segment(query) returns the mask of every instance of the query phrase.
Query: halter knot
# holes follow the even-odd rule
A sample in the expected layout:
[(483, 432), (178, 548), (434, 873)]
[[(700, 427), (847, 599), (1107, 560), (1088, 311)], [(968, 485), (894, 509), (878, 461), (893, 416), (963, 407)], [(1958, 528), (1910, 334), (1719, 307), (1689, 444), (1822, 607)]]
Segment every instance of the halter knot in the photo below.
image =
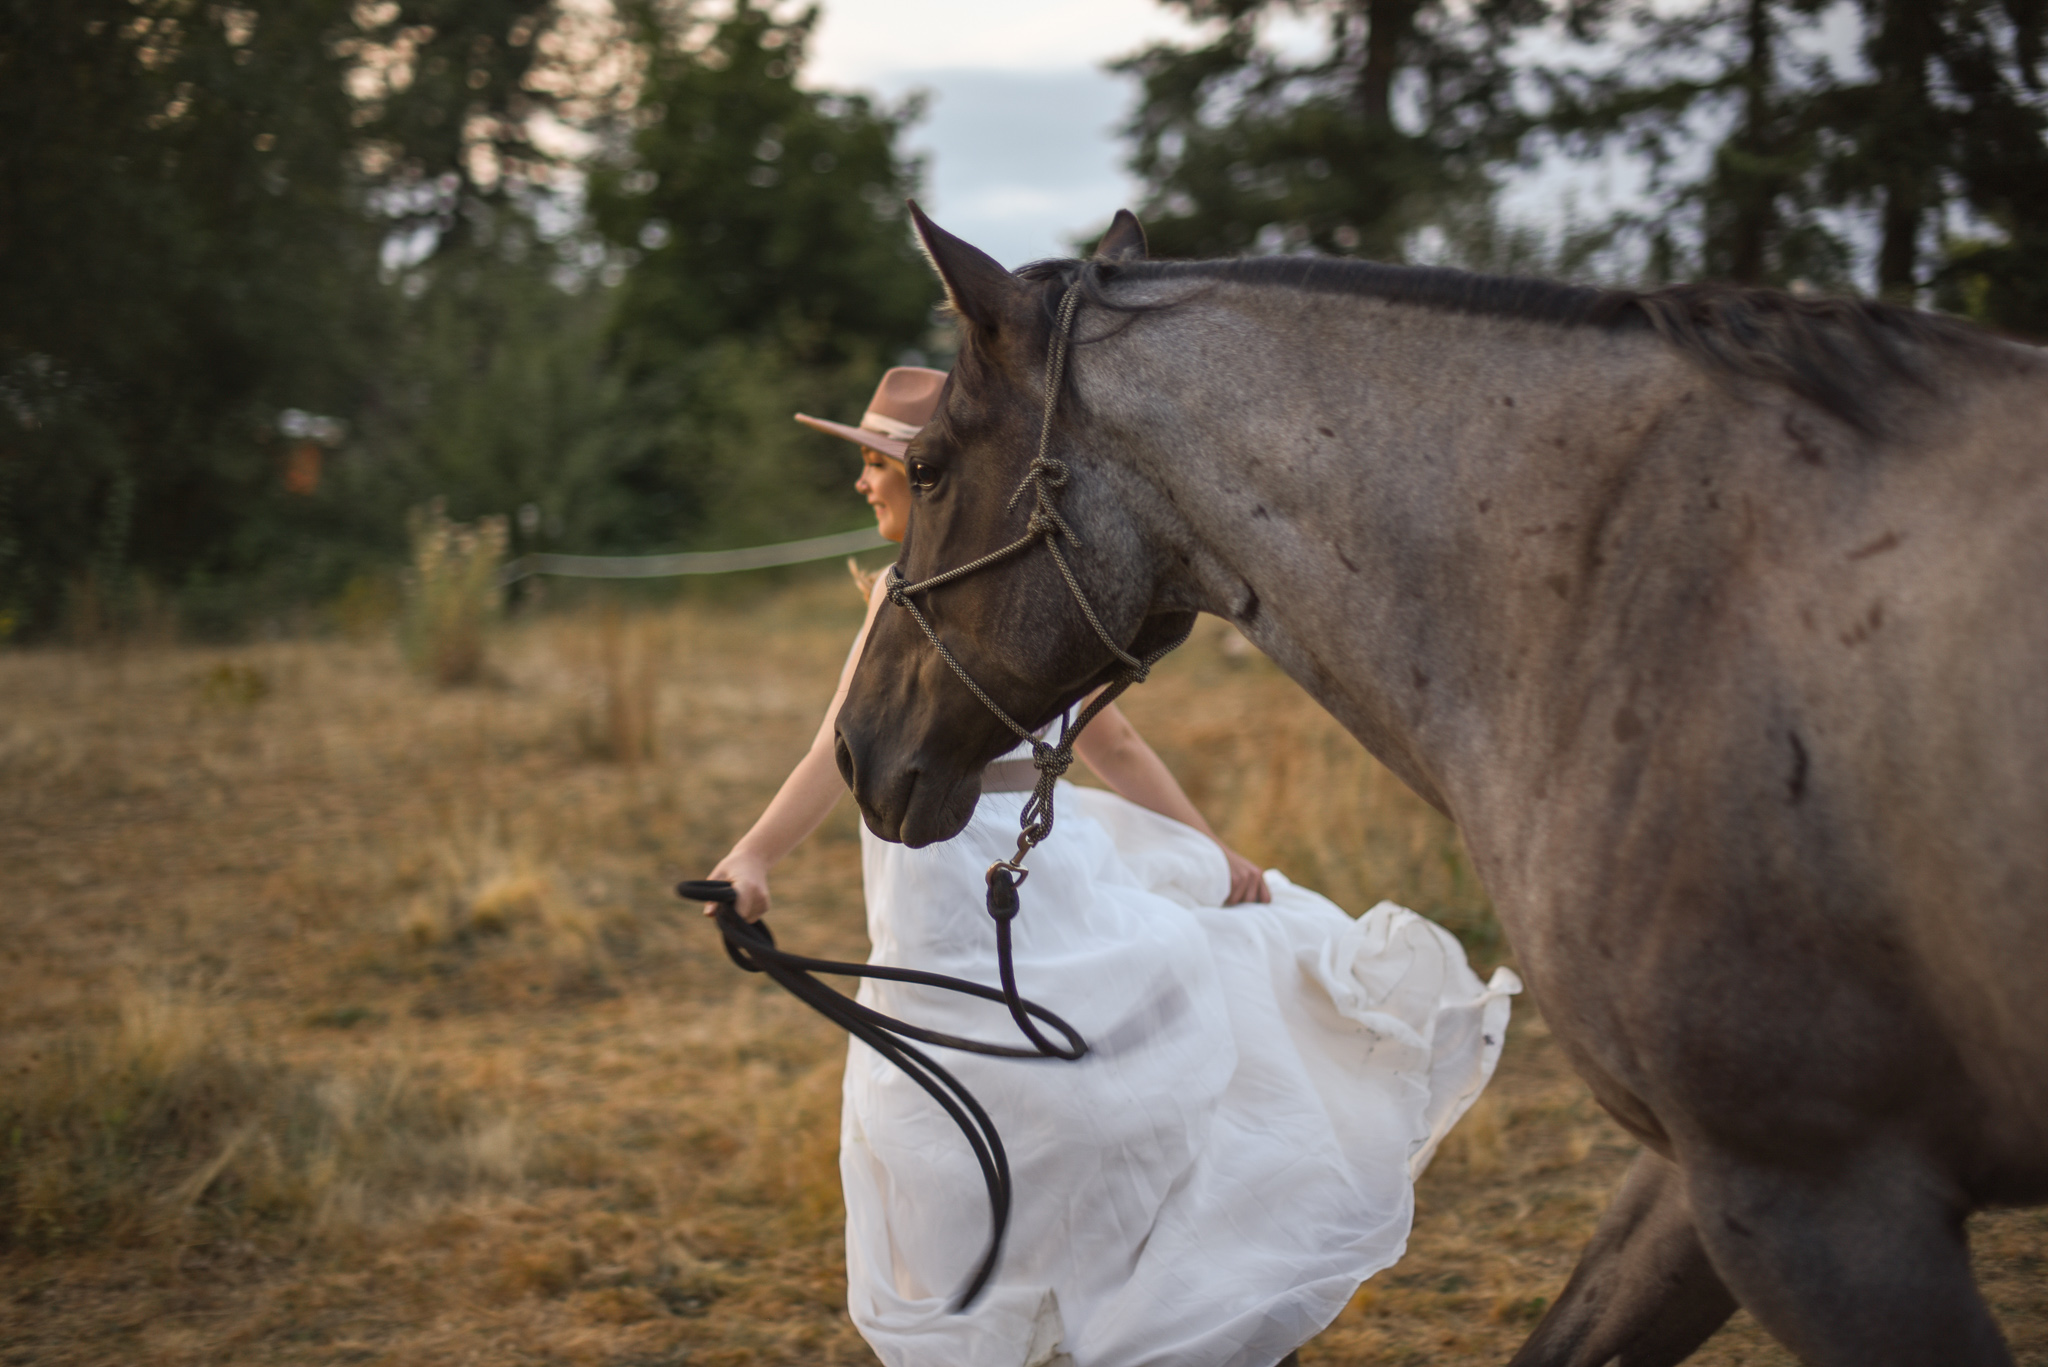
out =
[(1032, 761), (1041, 774), (1048, 774), (1055, 780), (1063, 776), (1072, 764), (1074, 755), (1070, 746), (1056, 746), (1044, 740), (1034, 738), (1032, 742)]
[(1028, 489), (1033, 492), (1036, 506), (1043, 509), (1051, 506), (1051, 496), (1057, 494), (1068, 483), (1070, 475), (1069, 467), (1062, 461), (1046, 454), (1035, 456), (1006, 504), (1006, 509), (1013, 509)]

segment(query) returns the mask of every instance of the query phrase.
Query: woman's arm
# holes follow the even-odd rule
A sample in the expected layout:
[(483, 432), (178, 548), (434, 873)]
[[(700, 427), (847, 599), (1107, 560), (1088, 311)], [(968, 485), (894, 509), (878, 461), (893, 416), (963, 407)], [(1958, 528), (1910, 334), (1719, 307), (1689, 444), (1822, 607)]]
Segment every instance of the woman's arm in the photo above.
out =
[(871, 596), (867, 616), (844, 665), (837, 688), (811, 746), (790, 773), (758, 820), (708, 875), (734, 883), (739, 895), (737, 909), (748, 921), (759, 920), (769, 909), (768, 872), (819, 825), (845, 790), (834, 752), (835, 723), (869, 630), (886, 595), (884, 581), (878, 580)]
[(1226, 856), (1230, 872), (1230, 891), (1225, 905), (1250, 901), (1267, 902), (1272, 899), (1260, 869), (1221, 841), (1186, 795), (1169, 770), (1113, 703), (1102, 711), (1076, 741), (1075, 752), (1113, 790), (1126, 799), (1196, 829), (1216, 843)]

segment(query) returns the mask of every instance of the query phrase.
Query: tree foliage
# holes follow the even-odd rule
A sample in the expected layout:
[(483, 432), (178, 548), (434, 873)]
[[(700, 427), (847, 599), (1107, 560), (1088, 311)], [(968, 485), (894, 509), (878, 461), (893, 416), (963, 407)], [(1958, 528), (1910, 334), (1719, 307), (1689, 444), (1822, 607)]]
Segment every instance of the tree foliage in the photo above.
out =
[(1799, 281), (1822, 287), (1846, 286), (1851, 262), (1850, 248), (1827, 220), (1826, 210), (1840, 202), (1839, 180), (1823, 162), (1833, 93), (1818, 101), (1831, 78), (1826, 62), (1803, 55), (1793, 41), (1830, 0), (1708, 0), (1665, 12), (1641, 6), (1618, 15), (1607, 5), (1580, 13), (1581, 33), (1618, 42), (1624, 57), (1590, 79), (1572, 71), (1547, 73), (1552, 100), (1542, 124), (1546, 132), (1588, 151), (1620, 138), (1645, 168), (1656, 207), (1630, 224), (1649, 239), (1647, 273), (1654, 279), (1709, 277), (1754, 284)]
[[(1299, 0), (1167, 0), (1193, 18), (1217, 25), (1213, 40), (1193, 48), (1158, 44), (1114, 65), (1141, 82), (1140, 104), (1127, 130), (1134, 142), (1131, 165), (1147, 187), (1141, 208), (1154, 249), (1165, 255), (1223, 255), (1255, 250), (1310, 250), (1398, 258), (1407, 234), (1456, 203), (1488, 193), (1497, 164), (1512, 153), (1528, 121), (1515, 99), (1511, 44), (1518, 31), (1547, 17), (1545, 0)], [(1283, 10), (1321, 18), (1329, 37), (1323, 54), (1294, 61), (1260, 40), (1261, 24)]]
[(827, 507), (846, 508), (842, 490), (850, 478), (844, 446), (794, 426), (791, 411), (858, 412), (880, 369), (926, 338), (939, 292), (910, 232), (904, 203), (917, 189), (920, 168), (897, 151), (898, 137), (919, 112), (916, 102), (891, 110), (862, 96), (803, 89), (797, 83), (816, 8), (785, 20), (742, 0), (726, 18), (695, 33), (665, 22), (659, 9), (638, 12), (641, 42), (651, 55), (630, 144), (593, 173), (591, 207), (596, 228), (636, 262), (619, 291), (612, 352), (627, 394), (621, 407), (619, 484), (640, 516), (617, 526), (617, 540), (672, 543), (678, 528), (730, 543), (818, 528)]
[(256, 0), (224, 5), (185, 0), (9, 0), (0, 11), (0, 345), (0, 612), (47, 621), (67, 585), (141, 571), (169, 584), (250, 574), (285, 553), (298, 536), (293, 499), (280, 485), (280, 410), (350, 413), (366, 403), (383, 322), (374, 289), (384, 223), (371, 206), (425, 203), (432, 213), (502, 192), (509, 175), (538, 155), (525, 139), (538, 31), (549, 15), (535, 0)]
[[(1514, 258), (1486, 204), (1504, 168), (1558, 146), (1589, 156), (1622, 149), (1647, 173), (1649, 204), (1599, 226), (1587, 238), (1635, 244), (1634, 271), (1653, 280), (1711, 278), (1927, 300), (2033, 336), (2048, 329), (2048, 93), (2042, 72), (2048, 0), (1704, 0), (1659, 4), (1604, 0), (1300, 0), (1164, 0), (1211, 27), (1209, 40), (1187, 47), (1155, 46), (1116, 65), (1140, 81), (1139, 107), (1128, 129), (1155, 244), (1173, 255), (1283, 250), (1403, 257), (1426, 223), (1465, 236), (1466, 258)], [(1313, 60), (1286, 59), (1263, 37), (1279, 15), (1321, 18), (1328, 40)], [(1853, 50), (1827, 52), (1826, 33), (1853, 32)], [(1546, 44), (1515, 43), (1540, 28)]]
[(617, 330), (636, 372), (654, 371), (714, 342), (740, 338), (775, 342), (802, 360), (837, 360), (870, 341), (910, 346), (927, 331), (935, 287), (909, 230), (905, 201), (916, 191), (920, 169), (897, 153), (896, 139), (920, 111), (915, 103), (894, 111), (863, 97), (801, 89), (796, 83), (816, 8), (786, 21), (743, 1), (697, 43), (642, 15), (643, 41), (652, 54), (629, 155), (595, 171), (591, 203), (595, 224), (612, 242), (641, 254), (620, 299)]
[[(176, 597), (187, 619), (224, 626), (256, 604), (314, 598), (403, 551), (405, 511), (439, 495), (458, 520), (510, 513), (518, 548), (628, 550), (845, 524), (844, 452), (788, 422), (791, 408), (854, 412), (881, 365), (924, 337), (934, 292), (901, 217), (918, 171), (894, 146), (915, 110), (801, 89), (794, 82), (813, 15), (781, 20), (745, 4), (711, 25), (689, 3), (606, 10), (541, 0), (0, 0), (0, 439), (0, 633), (50, 630), (71, 600), (106, 600), (145, 580)], [(571, 190), (587, 169), (589, 218)]]
[[(903, 218), (922, 171), (898, 146), (920, 109), (798, 84), (816, 12), (693, 0), (99, 0), (0, 0), (0, 632), (50, 630), (65, 607), (150, 580), (196, 614), (320, 594), (403, 549), (404, 511), (438, 495), (460, 521), (510, 513), (515, 548), (621, 551), (729, 544), (830, 530), (852, 521), (845, 447), (789, 423), (790, 412), (857, 413), (880, 368), (931, 348), (934, 289)], [(1489, 209), (1504, 172), (1552, 145), (1591, 155), (1625, 149), (1650, 169), (1653, 202), (1601, 230), (1640, 249), (1629, 272), (1658, 279), (1717, 277), (1928, 300), (2020, 333), (2048, 337), (2048, 0), (1160, 0), (1207, 27), (1200, 42), (1152, 46), (1118, 65), (1140, 88), (1129, 133), (1154, 249), (1165, 256), (1288, 250), (1403, 258), (1434, 225), (1466, 262), (1527, 265), (1530, 241)], [(1279, 19), (1318, 27), (1321, 47), (1292, 56), (1272, 40)], [(1824, 52), (1817, 36), (1847, 23), (1854, 49)]]
[[(1647, 160), (1663, 207), (1641, 221), (1652, 242), (1651, 274), (1849, 289), (1862, 282), (1886, 297), (1910, 301), (1937, 286), (1946, 301), (1997, 324), (2038, 334), (2048, 329), (2048, 255), (2035, 231), (2048, 190), (2048, 126), (2042, 98), (2044, 0), (1853, 0), (1859, 36), (1852, 61), (1831, 60), (1812, 42), (1827, 0), (1710, 0), (1672, 12), (1599, 8), (1586, 26), (1627, 45), (1626, 58), (1601, 76), (1557, 78), (1546, 126), (1589, 148), (1619, 139)], [(1950, 240), (1958, 211), (1993, 229), (1997, 242)], [(1688, 171), (1703, 136), (1709, 144), (1703, 170)], [(1858, 279), (1857, 244), (1867, 243), (1870, 261)]]

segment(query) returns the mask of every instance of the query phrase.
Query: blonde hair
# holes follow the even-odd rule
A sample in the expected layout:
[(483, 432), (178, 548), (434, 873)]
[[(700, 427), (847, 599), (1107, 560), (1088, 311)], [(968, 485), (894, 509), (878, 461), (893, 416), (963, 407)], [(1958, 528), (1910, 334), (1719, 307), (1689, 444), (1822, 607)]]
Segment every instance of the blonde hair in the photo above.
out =
[[(865, 571), (861, 569), (856, 558), (849, 555), (846, 564), (852, 580), (861, 594), (863, 603), (870, 599), (875, 585), (887, 568), (880, 567), (872, 571)], [(864, 456), (870, 453), (901, 468), (905, 466), (903, 458), (864, 445), (859, 448)]]

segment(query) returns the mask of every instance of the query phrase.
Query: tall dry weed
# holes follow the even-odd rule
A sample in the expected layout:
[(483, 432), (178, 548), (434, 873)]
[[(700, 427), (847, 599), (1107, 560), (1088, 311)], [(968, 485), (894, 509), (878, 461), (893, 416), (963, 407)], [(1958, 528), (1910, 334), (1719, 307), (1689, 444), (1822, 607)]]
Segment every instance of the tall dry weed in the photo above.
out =
[(600, 685), (592, 712), (579, 721), (579, 735), (587, 754), (628, 765), (654, 759), (658, 754), (658, 690), (671, 639), (667, 626), (640, 615), (629, 618), (616, 604), (607, 604), (600, 614), (594, 652), (599, 669)]
[(424, 509), (415, 509), (407, 520), (412, 556), (404, 578), (399, 630), (402, 650), (414, 670), (444, 686), (473, 683), (484, 677), (487, 631), (499, 612), (503, 594), (498, 578), (509, 542), (506, 518), (486, 515), (473, 524), (453, 523), (446, 515), (445, 502), (437, 498)]

